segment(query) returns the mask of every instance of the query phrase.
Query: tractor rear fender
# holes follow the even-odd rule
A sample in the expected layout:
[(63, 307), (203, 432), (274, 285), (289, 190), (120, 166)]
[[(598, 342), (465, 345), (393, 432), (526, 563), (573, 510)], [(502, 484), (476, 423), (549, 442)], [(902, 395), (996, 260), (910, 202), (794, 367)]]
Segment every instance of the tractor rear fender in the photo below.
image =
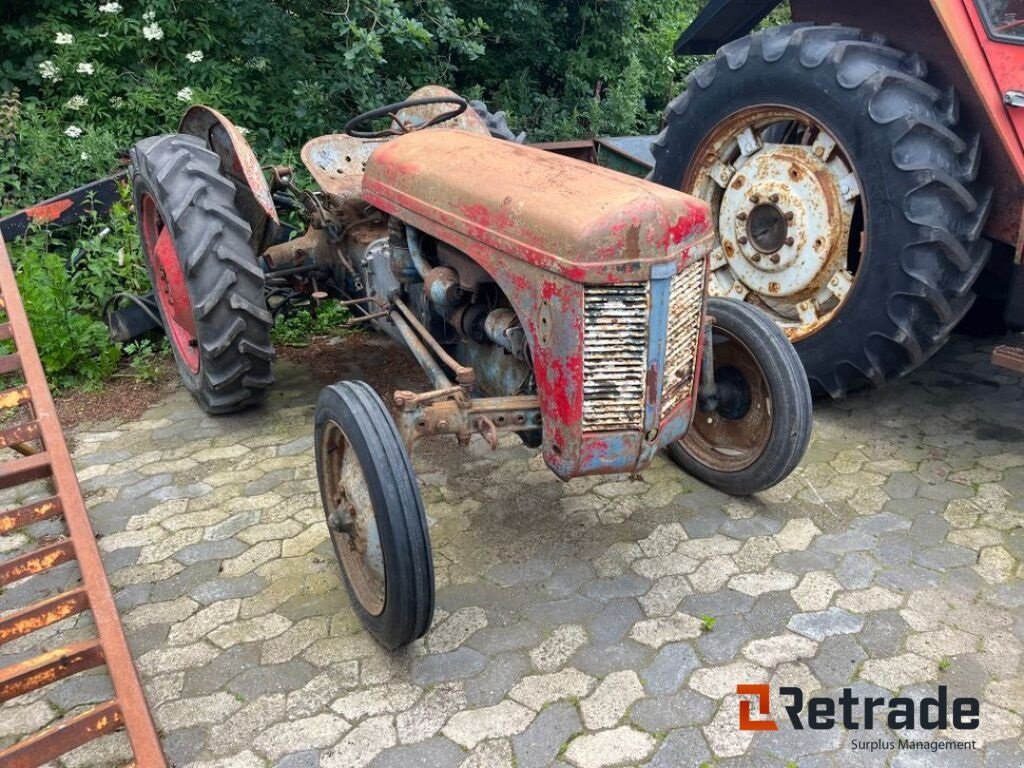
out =
[(268, 222), (278, 225), (279, 221), (270, 190), (257, 158), (239, 128), (215, 109), (201, 105), (195, 105), (186, 112), (179, 126), (180, 133), (194, 136), (206, 142), (207, 146), (221, 158), (221, 171), (233, 180), (240, 191), (237, 202), (241, 211), (252, 229), (252, 244), (255, 252), (260, 253), (268, 234)]
[[(889, 0), (860, 0), (854, 3), (831, 0), (790, 0), (792, 20), (826, 25), (836, 23), (883, 35), (896, 48), (921, 55), (928, 67), (928, 82), (941, 90), (954, 89), (959, 98), (960, 124), (968, 134), (979, 134), (981, 155), (980, 180), (992, 188), (997, 201), (986, 224), (985, 236), (1015, 247), (1019, 263), (1024, 239), (1024, 152), (1002, 104), (1002, 96), (986, 60), (979, 36), (983, 35), (972, 0), (909, 0), (895, 5)], [(731, 41), (747, 34), (779, 4), (773, 0), (711, 0), (693, 22), (681, 35), (674, 48), (676, 55), (709, 54)]]

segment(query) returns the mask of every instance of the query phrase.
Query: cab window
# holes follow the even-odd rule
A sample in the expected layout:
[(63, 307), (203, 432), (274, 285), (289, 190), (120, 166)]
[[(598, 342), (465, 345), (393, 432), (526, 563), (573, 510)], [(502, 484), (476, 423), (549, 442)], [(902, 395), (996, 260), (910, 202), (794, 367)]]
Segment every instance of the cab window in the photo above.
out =
[(977, 0), (977, 4), (990, 37), (994, 39), (1013, 43), (1024, 44), (1024, 0)]

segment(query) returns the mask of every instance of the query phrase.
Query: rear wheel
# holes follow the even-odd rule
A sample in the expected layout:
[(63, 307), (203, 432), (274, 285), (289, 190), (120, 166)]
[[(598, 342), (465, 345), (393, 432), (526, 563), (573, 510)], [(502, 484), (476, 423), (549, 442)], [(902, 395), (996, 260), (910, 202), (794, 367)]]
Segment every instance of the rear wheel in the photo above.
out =
[(323, 389), (318, 399), (315, 414), (315, 454), (320, 491), (329, 533), (352, 605), (367, 630), (384, 646), (392, 650), (423, 636), (431, 624), (434, 604), (434, 577), (426, 517), (411, 461), (388, 410), (377, 394), (365, 383), (344, 381)]
[(707, 313), (712, 319), (712, 354), (718, 399), (712, 411), (696, 410), (693, 421), (683, 438), (668, 447), (669, 454), (682, 468), (708, 484), (734, 495), (746, 495), (767, 489), (787, 477), (801, 460), (809, 442), (812, 423), (811, 394), (798, 357), (790, 343), (766, 314), (745, 303), (728, 299), (710, 298)]
[(956, 96), (928, 85), (924, 63), (852, 28), (788, 25), (733, 41), (691, 75), (686, 91), (668, 106), (666, 128), (652, 147), (656, 160), (652, 180), (698, 196), (710, 204), (718, 238), (711, 254), (710, 294), (744, 300), (766, 311), (796, 345), (814, 391), (839, 397), (868, 383), (877, 385), (912, 369), (940, 348), (975, 299), (971, 289), (988, 256), (988, 244), (980, 238), (988, 207), (988, 192), (977, 185), (978, 143), (958, 136)]
[(235, 207), (235, 185), (220, 173), (220, 160), (202, 141), (190, 136), (174, 134), (145, 139), (132, 149), (132, 186), (143, 251), (166, 332), (184, 384), (204, 410), (211, 413), (230, 413), (263, 401), (272, 382), (271, 363), (274, 355), (270, 339), (272, 318), (266, 307), (263, 290), (264, 276), (249, 242), (251, 229)]

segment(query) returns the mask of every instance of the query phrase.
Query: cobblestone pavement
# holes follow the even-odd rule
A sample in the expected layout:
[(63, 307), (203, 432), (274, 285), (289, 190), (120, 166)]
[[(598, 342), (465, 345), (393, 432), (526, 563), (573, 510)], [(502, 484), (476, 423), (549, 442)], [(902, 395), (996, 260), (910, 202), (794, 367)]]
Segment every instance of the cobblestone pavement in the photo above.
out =
[[(984, 347), (960, 339), (918, 374), (885, 390), (817, 406), (813, 445), (798, 473), (774, 490), (748, 500), (731, 499), (691, 479), (662, 457), (637, 482), (609, 477), (559, 483), (532, 451), (509, 442), (492, 454), (479, 440), (462, 453), (448, 440), (419, 445), (414, 456), (431, 522), (439, 591), (436, 621), (426, 640), (393, 655), (380, 650), (360, 628), (347, 602), (328, 543), (316, 487), (311, 442), (312, 405), (317, 387), (295, 366), (278, 365), (279, 384), (263, 410), (232, 417), (206, 418), (180, 389), (135, 422), (79, 430), (75, 456), (125, 624), (171, 761), (197, 768), (487, 766), (796, 766), (1018, 766), (1024, 763), (1024, 396), (1021, 383), (989, 366)], [(861, 695), (933, 696), (938, 685), (982, 699), (980, 729), (941, 732), (940, 740), (974, 740), (975, 750), (929, 753), (882, 745), (854, 751), (852, 741), (894, 736), (884, 730), (738, 731), (736, 685), (741, 682), (792, 685), (835, 698), (844, 685)], [(0, 710), (0, 745), (107, 694), (103, 677), (82, 677)], [(124, 739), (107, 739), (77, 752), (67, 766), (101, 766), (126, 753)], [(0, 595), (0, 612), (22, 603), (48, 585), (38, 578)], [(374, 369), (376, 354), (362, 354), (348, 375)], [(29, 654), (20, 640), (2, 648), (6, 654)], [(3, 550), (27, 545), (25, 539), (6, 538)]]

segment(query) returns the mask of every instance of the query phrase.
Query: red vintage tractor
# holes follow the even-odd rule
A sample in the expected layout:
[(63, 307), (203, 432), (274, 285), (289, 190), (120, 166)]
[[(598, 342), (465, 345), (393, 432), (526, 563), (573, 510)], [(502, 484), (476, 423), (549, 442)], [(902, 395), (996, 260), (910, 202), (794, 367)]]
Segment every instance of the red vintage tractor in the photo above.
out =
[[(342, 300), (357, 317), (402, 341), (433, 384), (429, 392), (394, 392), (397, 421), (377, 394), (363, 382), (341, 382), (323, 390), (316, 406), (314, 446), (326, 521), (356, 612), (381, 643), (394, 648), (424, 634), (431, 621), (434, 586), (427, 523), (408, 451), (419, 437), (454, 434), (462, 445), (477, 433), (494, 446), (509, 431), (539, 449), (557, 477), (640, 472), (663, 447), (691, 474), (735, 494), (753, 493), (780, 481), (797, 465), (807, 445), (811, 422), (810, 392), (798, 358), (785, 336), (761, 311), (741, 302), (713, 298), (705, 305), (706, 258), (711, 238), (706, 205), (685, 194), (603, 168), (492, 137), (485, 122), (452, 92), (430, 86), (408, 99), (356, 117), (341, 133), (311, 140), (301, 157), (319, 188), (314, 193), (295, 186), (290, 168), (273, 168), (270, 186), (238, 129), (213, 110), (196, 106), (186, 114), (179, 133), (146, 139), (132, 150), (132, 180), (142, 239), (159, 307), (185, 384), (205, 410), (218, 414), (258, 403), (272, 384), (270, 330), (275, 313), (294, 301)], [(306, 223), (299, 235), (280, 225), (277, 206), (295, 209)]]
[[(941, 347), (980, 293), (990, 314), (1005, 301), (1005, 320), (1012, 330), (1024, 329), (1024, 269), (1021, 265), (1024, 166), (1024, 0), (857, 0), (790, 0), (793, 24), (747, 35), (778, 3), (774, 0), (711, 0), (676, 45), (677, 54), (716, 54), (692, 73), (685, 91), (667, 107), (665, 129), (655, 141), (653, 180), (694, 195), (710, 204), (716, 234), (710, 257), (709, 294), (743, 299), (769, 313), (796, 345), (814, 390), (837, 397), (867, 384), (877, 385), (913, 369)], [(1024, 357), (1004, 348), (995, 359), (1024, 371)], [(992, 251), (992, 269), (982, 275)]]

